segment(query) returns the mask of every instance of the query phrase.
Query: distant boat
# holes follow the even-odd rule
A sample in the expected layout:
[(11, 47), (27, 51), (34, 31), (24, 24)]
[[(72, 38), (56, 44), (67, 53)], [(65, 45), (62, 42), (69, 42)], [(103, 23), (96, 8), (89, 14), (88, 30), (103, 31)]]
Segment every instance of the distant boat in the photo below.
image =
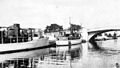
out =
[[(76, 45), (81, 43), (82, 42), (82, 38), (80, 37), (82, 37), (80, 32), (79, 31), (67, 30), (65, 32), (64, 30), (61, 34), (63, 35), (58, 36), (56, 40), (56, 44), (57, 46), (61, 46), (64, 45), (62, 46), (71, 45)], [(68, 33), (68, 31), (69, 31), (69, 32)]]
[[(66, 45), (68, 46), (68, 45), (77, 45), (83, 42), (82, 41), (85, 39), (83, 38), (84, 36), (82, 35), (83, 33), (81, 32), (82, 29), (79, 29), (79, 30), (72, 30), (72, 29), (65, 31), (62, 36), (59, 37), (57, 37), (56, 44), (57, 46), (66, 46)], [(69, 32), (68, 31), (69, 31)], [(67, 33), (68, 32), (68, 33)], [(82, 33), (82, 34), (81, 33)]]

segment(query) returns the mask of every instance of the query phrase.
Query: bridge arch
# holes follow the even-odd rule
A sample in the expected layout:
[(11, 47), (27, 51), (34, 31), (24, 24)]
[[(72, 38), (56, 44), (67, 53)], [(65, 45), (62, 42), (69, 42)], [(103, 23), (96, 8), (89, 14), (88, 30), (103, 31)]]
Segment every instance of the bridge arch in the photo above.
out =
[(104, 30), (101, 30), (95, 33), (94, 32), (94, 36), (93, 34), (89, 40), (90, 42), (90, 40), (94, 40), (97, 36), (105, 32), (114, 31), (120, 31), (120, 29), (108, 29)]

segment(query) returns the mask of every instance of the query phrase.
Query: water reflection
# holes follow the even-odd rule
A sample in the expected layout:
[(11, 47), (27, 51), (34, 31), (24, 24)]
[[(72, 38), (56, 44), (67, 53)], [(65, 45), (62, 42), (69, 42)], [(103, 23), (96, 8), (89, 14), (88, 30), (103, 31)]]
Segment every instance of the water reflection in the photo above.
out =
[[(120, 63), (120, 57), (119, 59), (120, 55), (120, 45), (119, 41), (120, 43), (120, 38), (114, 40), (110, 39), (112, 40), (99, 41), (95, 41), (97, 45), (98, 46), (102, 49), (100, 50), (94, 50), (93, 48), (89, 49), (88, 53), (89, 51), (88, 56), (88, 61), (93, 61), (91, 62), (85, 62), (88, 64), (82, 64), (85, 65), (89, 65), (89, 68), (111, 68), (115, 67), (115, 63)], [(82, 67), (86, 68), (88, 67), (84, 66)]]
[(29, 63), (28, 59), (29, 60), (28, 58), (16, 58), (18, 59), (9, 60), (3, 61), (5, 62), (0, 63), (0, 68), (29, 68), (27, 67)]
[[(115, 55), (120, 53), (120, 45), (119, 47), (120, 42), (119, 44), (120, 38), (117, 39), (110, 40), (100, 41), (95, 41), (92, 45), (93, 47), (96, 46), (96, 45), (102, 49), (98, 50), (93, 50), (93, 52), (98, 52), (100, 54), (109, 55), (109, 56), (111, 55)], [(95, 48), (91, 48), (93, 49)], [(95, 44), (94, 45), (94, 43), (95, 43)]]
[[(82, 50), (80, 45), (82, 44), (72, 46), (71, 47), (70, 51), (68, 46), (58, 47), (54, 48), (56, 47), (51, 47), (48, 49), (46, 49), (50, 51), (48, 51), (46, 52), (50, 52), (48, 53), (50, 54), (40, 55), (42, 53), (39, 53), (41, 50), (29, 51), (21, 53), (16, 53), (11, 55), (15, 56), (16, 54), (16, 56), (20, 54), (27, 55), (28, 57), (27, 53), (28, 53), (31, 53), (31, 56), (30, 54), (28, 55), (31, 57), (19, 58), (21, 57), (13, 58), (12, 57), (7, 59), (7, 60), (1, 62), (0, 64), (0, 68), (8, 68), (6, 67), (11, 68), (38, 68), (35, 66), (38, 66), (38, 64), (48, 64), (59, 65), (63, 65), (71, 63), (69, 62), (74, 62), (80, 59), (82, 55), (81, 56), (82, 52), (81, 54)], [(5, 54), (0, 56), (5, 58), (11, 56), (10, 54)], [(30, 52), (32, 52), (37, 53), (33, 55), (32, 54), (34, 54)], [(42, 51), (46, 51), (47, 50), (44, 50)]]
[[(81, 54), (82, 50), (80, 44), (79, 45), (75, 45), (71, 46), (71, 47), (70, 51), (68, 46), (63, 46), (55, 48), (51, 48), (50, 53), (51, 57), (55, 57), (58, 61), (59, 59), (62, 60), (69, 60), (74, 61), (74, 59), (80, 59), (80, 58), (82, 55), (81, 56), (82, 52)], [(68, 57), (69, 57), (69, 58), (68, 59)]]

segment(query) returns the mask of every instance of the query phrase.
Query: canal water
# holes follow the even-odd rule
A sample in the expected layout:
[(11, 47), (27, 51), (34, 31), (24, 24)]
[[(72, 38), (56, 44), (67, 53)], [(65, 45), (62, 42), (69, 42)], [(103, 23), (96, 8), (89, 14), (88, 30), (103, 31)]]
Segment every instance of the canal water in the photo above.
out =
[[(81, 48), (80, 46), (88, 46), (88, 50), (83, 50), (78, 53), (82, 53), (80, 54), (79, 54), (79, 58), (77, 58), (77, 61), (73, 62), (71, 62), (71, 67), (69, 64), (64, 66), (62, 65), (53, 66), (53, 68), (64, 68), (62, 67), (71, 68), (116, 68), (116, 64), (117, 62), (120, 66), (120, 38), (116, 39), (99, 41), (94, 41), (97, 43), (97, 47), (98, 46), (102, 49), (98, 50), (94, 49), (93, 45), (90, 43), (89, 42), (80, 44), (81, 45), (76, 45)], [(57, 47), (61, 50), (66, 47)], [(78, 47), (76, 50), (79, 49)], [(75, 50), (74, 54), (76, 52)], [(66, 48), (68, 48), (67, 46)], [(73, 58), (75, 58), (74, 56)], [(83, 51), (85, 52), (82, 52)]]
[[(36, 49), (38, 50), (23, 52), (22, 54), (24, 55), (25, 54), (31, 53), (32, 54), (31, 55), (29, 54), (29, 56), (29, 57), (27, 57), (26, 56), (27, 60), (23, 60), (28, 62), (25, 63), (25, 62), (22, 61), (23, 64), (24, 62), (26, 65), (29, 65), (29, 58), (30, 57), (31, 59), (31, 57), (36, 58), (36, 57), (38, 58), (37, 61), (39, 62), (36, 62), (36, 66), (32, 68), (116, 68), (116, 65), (114, 64), (118, 63), (120, 66), (120, 38), (117, 39), (113, 40), (96, 41), (97, 45), (102, 48), (100, 49), (102, 50), (98, 50), (94, 49), (94, 48), (92, 44), (88, 42), (77, 45), (71, 46), (71, 50), (70, 51), (68, 46), (60, 47), (56, 47), (58, 48), (52, 47), (46, 49), (49, 50), (49, 54), (45, 55), (43, 60), (38, 61), (40, 58), (41, 60), (41, 55), (38, 53), (42, 50)], [(8, 54), (0, 55), (0, 57), (11, 58), (8, 56), (13, 56), (17, 55), (16, 56), (22, 53), (19, 53), (15, 53), (15, 55), (13, 54)], [(86, 50), (80, 49), (84, 46), (88, 46), (88, 50)], [(12, 60), (12, 63), (13, 65), (16, 61), (15, 62), (13, 58)], [(0, 66), (5, 68), (5, 64), (2, 66), (2, 64), (0, 64)], [(34, 54), (31, 52), (35, 52), (37, 54)], [(52, 57), (54, 60), (51, 60), (51, 55)], [(25, 67), (22, 68), (28, 68), (27, 66)], [(21, 62), (18, 61), (20, 64)], [(9, 61), (9, 59), (6, 60)], [(7, 64), (6, 68), (8, 66)], [(11, 62), (7, 63), (8, 64)], [(18, 56), (17, 58), (19, 58)], [(2, 60), (1, 58), (0, 60)], [(17, 68), (19, 68), (18, 66)]]
[[(120, 38), (113, 40), (98, 41), (96, 41), (97, 45), (102, 48), (100, 49), (102, 50), (96, 50), (91, 47), (92, 48), (89, 48), (87, 57), (87, 61), (86, 62), (82, 64), (82, 68), (116, 68), (116, 64), (115, 66), (116, 63), (120, 64)], [(90, 42), (89, 45), (90, 46), (91, 46)]]

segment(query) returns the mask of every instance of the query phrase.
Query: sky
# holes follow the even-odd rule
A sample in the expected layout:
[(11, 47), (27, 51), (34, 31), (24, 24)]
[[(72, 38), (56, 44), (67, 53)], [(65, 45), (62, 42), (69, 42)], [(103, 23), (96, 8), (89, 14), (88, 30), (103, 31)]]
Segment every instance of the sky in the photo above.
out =
[(71, 23), (81, 25), (89, 29), (96, 28), (113, 27), (120, 27), (120, 0), (0, 0), (0, 26), (7, 26), (15, 24), (13, 23), (18, 23), (22, 26), (20, 27), (26, 28), (30, 27), (34, 28), (38, 28), (45, 29), (46, 26), (51, 24), (53, 23), (57, 23), (55, 24), (61, 25), (65, 28), (69, 27), (69, 17), (71, 17)]

